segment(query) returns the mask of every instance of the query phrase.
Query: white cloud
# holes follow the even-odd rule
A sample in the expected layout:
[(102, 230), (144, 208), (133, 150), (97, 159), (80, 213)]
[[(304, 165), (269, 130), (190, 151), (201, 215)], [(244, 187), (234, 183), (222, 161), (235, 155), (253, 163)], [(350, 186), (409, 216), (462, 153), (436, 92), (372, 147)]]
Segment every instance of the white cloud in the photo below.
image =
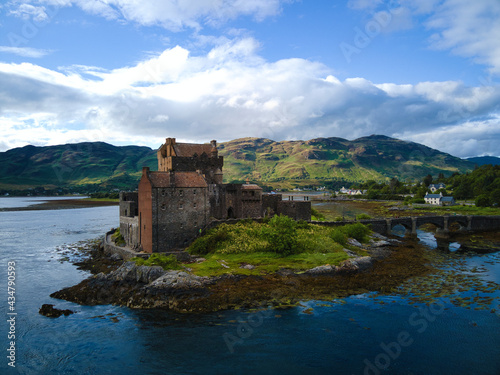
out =
[(9, 13), (17, 17), (24, 19), (32, 19), (36, 22), (42, 22), (47, 20), (48, 18), (45, 7), (41, 6), (36, 6), (26, 3), (21, 3), (18, 7), (10, 11)]
[(500, 35), (500, 0), (421, 0), (417, 1), (411, 0), (383, 1), (351, 0), (347, 4), (353, 9), (368, 12), (375, 15), (387, 13), (391, 14), (390, 22), (383, 28), (382, 32), (392, 32), (415, 27), (421, 23), (430, 30), (435, 32), (429, 40), (429, 44), (431, 48), (449, 51), (457, 55), (473, 59), (474, 62), (488, 66), (492, 74), (500, 74), (500, 43), (498, 43), (498, 35)]
[(38, 49), (27, 47), (16, 47), (4, 46), (0, 46), (0, 53), (9, 53), (24, 57), (35, 58), (41, 58), (53, 52), (50, 50)]
[(249, 37), (220, 44), (204, 55), (192, 56), (186, 48), (177, 46), (132, 66), (109, 71), (98, 67), (74, 66), (55, 71), (32, 64), (0, 64), (0, 111), (3, 147), (31, 143), (35, 137), (43, 144), (82, 140), (100, 140), (115, 143), (143, 143), (156, 148), (166, 136), (203, 142), (214, 138), (221, 141), (247, 136), (259, 136), (278, 140), (336, 136), (350, 139), (371, 134), (383, 134), (415, 140), (459, 156), (470, 156), (472, 138), (481, 148), (476, 152), (498, 154), (498, 145), (490, 140), (500, 138), (500, 88), (495, 86), (469, 87), (459, 82), (423, 82), (415, 85), (375, 84), (363, 78), (337, 79), (324, 65), (303, 59), (286, 59), (274, 62), (267, 61), (258, 55), (259, 44)]
[(35, 6), (29, 3), (41, 4), (49, 6), (66, 7), (74, 5), (88, 13), (101, 16), (110, 19), (119, 19), (137, 23), (141, 25), (159, 25), (173, 31), (177, 31), (187, 28), (200, 29), (202, 24), (213, 25), (219, 25), (228, 20), (234, 19), (240, 16), (253, 16), (257, 21), (278, 14), (281, 10), (282, 4), (294, 0), (108, 0), (104, 1), (98, 0), (25, 0), (22, 4), (14, 3), (14, 8), (10, 13), (24, 17), (28, 16), (43, 17), (45, 9), (43, 6)]
[(500, 2), (496, 0), (479, 0), (475, 1), (459, 0), (447, 0), (431, 17), (426, 25), (430, 28), (439, 30), (432, 39), (432, 47), (449, 50), (458, 55), (473, 58), (476, 62), (490, 66), (492, 74), (500, 74), (500, 44), (497, 39), (500, 34)]

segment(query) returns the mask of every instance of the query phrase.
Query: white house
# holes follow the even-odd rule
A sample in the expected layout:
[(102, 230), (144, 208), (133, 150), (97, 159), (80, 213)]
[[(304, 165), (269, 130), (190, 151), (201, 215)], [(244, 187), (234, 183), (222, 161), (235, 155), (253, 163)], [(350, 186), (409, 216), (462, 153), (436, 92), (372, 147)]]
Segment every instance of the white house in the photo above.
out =
[(438, 205), (454, 205), (455, 201), (453, 197), (451, 196), (443, 196), (441, 192), (440, 194), (426, 194), (424, 198), (425, 203), (429, 204)]
[(445, 189), (446, 187), (446, 185), (442, 183), (438, 183), (440, 184), (433, 184), (429, 185), (429, 188), (431, 192), (435, 192), (440, 189)]

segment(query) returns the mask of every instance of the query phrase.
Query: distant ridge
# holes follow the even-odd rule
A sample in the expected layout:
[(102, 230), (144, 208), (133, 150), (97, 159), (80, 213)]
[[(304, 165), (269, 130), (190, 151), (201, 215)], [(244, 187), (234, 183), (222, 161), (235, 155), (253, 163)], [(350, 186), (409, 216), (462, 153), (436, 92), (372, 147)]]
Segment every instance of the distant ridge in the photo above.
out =
[[(306, 141), (275, 141), (263, 138), (243, 138), (219, 144), (219, 152), (224, 158), (224, 178), (225, 182), (250, 180), (268, 185), (289, 187), (299, 185), (323, 185), (333, 181), (349, 181), (382, 180), (395, 177), (401, 180), (410, 179), (420, 179), (429, 174), (436, 176), (440, 173), (448, 176), (455, 172), (464, 173), (474, 169), (474, 162), (461, 159), (417, 143), (408, 142), (380, 135), (374, 135), (350, 141), (340, 138), (319, 138)], [(87, 142), (82, 143), (43, 147), (27, 146), (0, 153), (0, 188), (11, 189), (41, 186), (49, 188), (87, 185), (102, 189), (135, 189), (143, 166), (148, 166), (153, 170), (157, 169), (156, 151), (148, 147), (132, 146), (115, 146), (102, 142)]]
[(500, 165), (500, 158), (492, 156), (483, 156), (481, 157), (475, 157), (465, 159), (479, 166), (490, 164), (493, 165)]

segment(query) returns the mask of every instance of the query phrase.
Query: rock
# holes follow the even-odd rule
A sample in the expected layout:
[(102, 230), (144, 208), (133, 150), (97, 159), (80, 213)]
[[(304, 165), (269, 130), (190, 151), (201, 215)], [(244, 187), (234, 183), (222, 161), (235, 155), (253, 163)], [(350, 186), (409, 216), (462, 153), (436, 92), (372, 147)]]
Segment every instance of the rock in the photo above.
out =
[(126, 262), (115, 271), (109, 274), (108, 280), (116, 281), (137, 282), (145, 284), (148, 284), (160, 277), (166, 272), (162, 267), (158, 266), (139, 266), (134, 262)]
[(384, 240), (376, 241), (370, 240), (370, 245), (373, 247), (378, 247), (391, 246), (392, 244), (393, 243)]
[(108, 258), (113, 261), (118, 261), (123, 260), (121, 256), (119, 254), (115, 253), (113, 254)]
[(340, 273), (354, 273), (358, 271), (359, 270), (359, 266), (357, 264), (354, 259), (349, 259), (342, 262), (338, 268), (337, 266), (337, 272)]
[(255, 269), (256, 267), (250, 264), (246, 263), (242, 263), (239, 268), (251, 270)]
[(73, 314), (74, 312), (68, 309), (63, 310), (55, 308), (54, 309), (54, 305), (50, 304), (43, 304), (41, 308), (39, 310), (39, 314), (49, 317), (57, 318), (63, 315), (67, 316)]
[(371, 237), (376, 238), (380, 240), (384, 240), (387, 241), (388, 239), (387, 237), (380, 234), (376, 232), (373, 232), (371, 235)]
[(218, 263), (223, 267), (227, 269), (231, 268), (226, 264), (227, 263), (223, 260), (218, 260)]
[(353, 260), (353, 264), (354, 262), (357, 266), (359, 271), (364, 271), (372, 267), (373, 265), (373, 260), (371, 257), (365, 256), (364, 257), (360, 257), (356, 259)]
[(331, 274), (336, 272), (337, 270), (338, 269), (334, 266), (328, 265), (322, 265), (324, 266), (320, 266), (307, 270), (305, 273), (305, 274), (314, 275)]
[(348, 241), (349, 244), (353, 246), (360, 247), (362, 247), (362, 244), (360, 242), (353, 238), (349, 238)]
[(120, 254), (115, 253), (109, 257), (109, 259), (116, 262), (120, 260), (124, 260), (123, 259)]
[(343, 251), (348, 255), (352, 257), (358, 257), (358, 254), (357, 254), (350, 250), (345, 248), (343, 248)]
[(155, 280), (146, 287), (148, 289), (173, 289), (184, 290), (196, 288), (202, 288), (209, 282), (209, 278), (196, 276), (182, 271), (167, 271), (165, 274)]
[(205, 259), (207, 258), (200, 257), (199, 258), (195, 258), (194, 261), (196, 263), (201, 263), (207, 260)]

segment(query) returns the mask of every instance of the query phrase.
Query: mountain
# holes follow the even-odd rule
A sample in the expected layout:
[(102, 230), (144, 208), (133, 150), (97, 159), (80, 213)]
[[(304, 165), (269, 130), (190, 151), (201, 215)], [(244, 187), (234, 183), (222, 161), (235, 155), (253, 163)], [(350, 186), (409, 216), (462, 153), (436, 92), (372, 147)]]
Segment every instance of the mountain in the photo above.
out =
[[(436, 176), (441, 172), (447, 176), (455, 172), (463, 173), (474, 169), (474, 163), (463, 160), (419, 144), (377, 135), (351, 141), (340, 138), (319, 138), (306, 141), (285, 141), (277, 142), (262, 138), (243, 138), (219, 144), (219, 152), (224, 158), (224, 178), (226, 182), (250, 179), (268, 185), (291, 187), (295, 185), (317, 185), (340, 180), (352, 181), (379, 180), (395, 177), (402, 179), (420, 179), (429, 174)], [(135, 189), (143, 166), (148, 166), (153, 170), (157, 170), (156, 151), (147, 147), (131, 146), (113, 146), (102, 142), (82, 143), (43, 147), (27, 146), (0, 153), (0, 187), (7, 189), (43, 186), (50, 188), (87, 185), (107, 189)]]
[(264, 182), (276, 182), (284, 179), (306, 183), (341, 179), (354, 181), (379, 180), (395, 177), (401, 179), (420, 179), (429, 174), (437, 176), (440, 172), (448, 176), (455, 172), (464, 173), (475, 168), (472, 163), (417, 143), (409, 142), (378, 135), (374, 135), (350, 141), (340, 138), (320, 138), (307, 141), (288, 141), (278, 142), (261, 138), (243, 138), (220, 144), (220, 154), (224, 156), (224, 175), (226, 180), (243, 180), (248, 177), (253, 180)]
[(127, 186), (138, 181), (143, 165), (156, 166), (156, 152), (147, 147), (131, 146), (118, 147), (102, 142), (87, 142), (83, 143), (41, 147), (29, 146), (13, 149), (0, 153), (0, 185), (5, 188), (25, 188), (37, 186), (53, 187), (101, 184), (105, 187), (107, 185), (119, 188), (123, 185)]
[(465, 159), (479, 166), (490, 164), (493, 165), (500, 165), (500, 158), (492, 156), (484, 156), (482, 157), (475, 157)]

